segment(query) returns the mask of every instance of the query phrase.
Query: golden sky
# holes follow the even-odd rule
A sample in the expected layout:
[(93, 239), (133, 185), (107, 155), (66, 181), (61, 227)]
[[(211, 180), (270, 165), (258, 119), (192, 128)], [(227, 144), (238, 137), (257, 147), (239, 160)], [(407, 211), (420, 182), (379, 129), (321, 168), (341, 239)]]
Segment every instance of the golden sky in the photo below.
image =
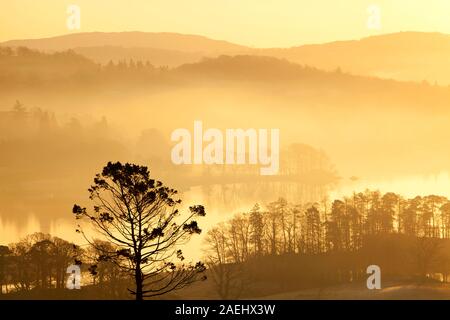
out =
[[(76, 4), (81, 8), (81, 29), (76, 32), (100, 31), (130, 31), (173, 32), (202, 35), (216, 39), (222, 39), (241, 44), (258, 47), (281, 47), (338, 40), (359, 38), (374, 34), (402, 31), (434, 31), (450, 33), (450, 0), (271, 0), (89, 0), (2, 0), (0, 15), (0, 41), (23, 38), (37, 38), (64, 34), (74, 32), (66, 29), (67, 5)], [(381, 10), (381, 30), (372, 30), (367, 27), (368, 14), (367, 9), (372, 4), (378, 5)]]

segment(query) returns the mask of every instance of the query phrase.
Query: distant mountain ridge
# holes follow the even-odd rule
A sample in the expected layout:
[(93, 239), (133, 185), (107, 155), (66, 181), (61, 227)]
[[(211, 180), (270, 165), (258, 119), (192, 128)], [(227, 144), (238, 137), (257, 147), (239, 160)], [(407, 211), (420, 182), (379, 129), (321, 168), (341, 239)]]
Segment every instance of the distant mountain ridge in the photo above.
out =
[(12, 40), (1, 43), (4, 46), (23, 46), (46, 51), (50, 50), (57, 51), (71, 49), (81, 47), (91, 47), (114, 46), (129, 48), (138, 47), (191, 52), (204, 52), (208, 53), (215, 52), (219, 52), (248, 49), (247, 47), (220, 40), (214, 40), (206, 37), (195, 35), (189, 35), (166, 32), (157, 33), (132, 31), (134, 32), (99, 32), (77, 33), (47, 38), (37, 39)]
[(215, 56), (223, 54), (234, 54), (248, 52), (250, 48), (225, 41), (211, 39), (201, 36), (165, 32), (161, 33), (135, 32), (90, 32), (88, 33), (79, 33), (39, 39), (12, 40), (0, 43), (0, 45), (14, 47), (23, 46), (46, 52), (51, 52), (71, 49), (99, 63), (105, 64), (110, 61), (131, 60), (149, 61), (153, 64), (159, 66), (165, 65), (175, 67), (187, 63), (199, 62), (203, 57)]
[(438, 82), (439, 84), (450, 85), (450, 35), (438, 33), (410, 32), (402, 32), (390, 34), (372, 36), (359, 40), (339, 41), (322, 44), (314, 44), (282, 49), (278, 48), (257, 50), (257, 54), (279, 57), (298, 63), (314, 66), (321, 69), (330, 71), (339, 68), (346, 72), (363, 75), (407, 81), (421, 81)]

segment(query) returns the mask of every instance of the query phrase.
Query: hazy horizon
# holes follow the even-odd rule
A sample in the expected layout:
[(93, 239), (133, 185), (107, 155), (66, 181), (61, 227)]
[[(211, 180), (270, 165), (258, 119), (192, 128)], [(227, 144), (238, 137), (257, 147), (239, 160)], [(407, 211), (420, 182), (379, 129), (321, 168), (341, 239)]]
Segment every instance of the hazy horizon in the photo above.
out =
[(221, 38), (216, 38), (200, 33), (195, 34), (193, 33), (187, 33), (174, 31), (156, 30), (157, 31), (149, 30), (124, 30), (120, 31), (104, 30), (99, 30), (85, 31), (81, 30), (78, 32), (69, 32), (57, 34), (51, 34), (40, 36), (37, 35), (33, 37), (20, 37), (0, 39), (0, 44), (15, 41), (38, 40), (46, 40), (56, 38), (60, 38), (68, 36), (75, 36), (85, 34), (119, 34), (146, 33), (159, 35), (170, 34), (184, 36), (196, 36), (210, 40), (225, 42), (236, 45), (250, 48), (251, 49), (285, 49), (313, 45), (323, 45), (344, 42), (364, 40), (364, 39), (381, 36), (386, 36), (405, 33), (430, 34), (438, 34), (446, 36), (450, 36), (450, 30), (444, 32), (437, 30), (434, 31), (426, 30), (403, 29), (390, 32), (385, 32), (373, 33), (352, 38), (350, 37), (345, 37), (314, 42), (306, 42), (294, 43), (286, 45), (276, 46), (253, 46), (246, 43), (241, 43), (233, 41), (229, 39)]
[[(123, 0), (112, 3), (94, 2), (86, 0), (80, 0), (75, 3), (81, 7), (82, 21), (81, 32), (116, 32), (127, 31), (170, 32), (201, 35), (214, 39), (219, 39), (251, 47), (265, 48), (298, 46), (304, 44), (319, 43), (362, 38), (373, 35), (410, 31), (450, 33), (450, 25), (448, 18), (450, 4), (444, 0), (435, 0), (419, 3), (412, 3), (406, 0), (396, 1), (380, 0), (376, 2), (355, 0), (342, 2), (338, 1), (330, 2), (323, 0), (314, 2), (289, 0), (280, 5), (278, 2), (270, 1), (263, 3), (254, 0), (244, 3), (232, 1), (220, 3), (203, 0), (194, 4), (178, 2), (176, 11), (172, 10), (173, 5), (161, 0), (151, 2), (140, 0), (126, 4), (127, 11), (120, 10)], [(47, 0), (38, 2), (27, 0), (20, 0), (6, 3), (0, 15), (3, 25), (0, 31), (0, 41), (39, 38), (62, 35), (68, 33), (65, 24), (67, 7), (72, 2)], [(375, 3), (381, 10), (381, 29), (371, 30), (366, 27), (366, 22), (369, 15), (367, 8)], [(21, 9), (27, 5), (27, 12)]]

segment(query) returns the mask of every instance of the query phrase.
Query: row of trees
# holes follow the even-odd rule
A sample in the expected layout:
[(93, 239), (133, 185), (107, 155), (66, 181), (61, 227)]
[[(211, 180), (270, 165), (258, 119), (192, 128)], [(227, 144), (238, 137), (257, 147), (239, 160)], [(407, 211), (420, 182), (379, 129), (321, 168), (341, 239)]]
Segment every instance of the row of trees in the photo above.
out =
[[(56, 60), (60, 60), (77, 58), (81, 61), (88, 61), (90, 60), (77, 53), (73, 50), (61, 51), (63, 52), (47, 53), (26, 47), (10, 47), (0, 46), (0, 58), (22, 58), (20, 57), (29, 58), (44, 58)], [(110, 60), (106, 66), (109, 69), (156, 69), (149, 61), (145, 61), (130, 59), (128, 60), (122, 59), (115, 62)], [(91, 62), (93, 65), (95, 64)]]
[[(63, 78), (63, 72), (59, 73), (59, 68), (73, 76), (83, 80), (83, 75), (94, 77), (100, 74), (107, 76), (111, 76), (118, 72), (122, 75), (139, 74), (143, 75), (156, 74), (167, 71), (168, 66), (155, 67), (148, 61), (129, 59), (121, 59), (117, 61), (110, 61), (104, 65), (95, 63), (95, 62), (72, 50), (62, 51), (64, 52), (46, 53), (24, 47), (11, 48), (9, 47), (0, 47), (0, 69), (10, 76), (10, 80), (14, 79), (31, 80), (30, 77), (39, 78), (43, 81), (52, 78), (52, 74), (58, 74)], [(17, 64), (23, 67), (22, 73), (17, 73)], [(36, 69), (36, 65), (44, 66), (49, 70), (43, 69)], [(22, 77), (27, 74), (29, 77)], [(7, 80), (6, 76), (3, 80)]]
[[(53, 112), (36, 107), (26, 106), (17, 99), (12, 108), (6, 111), (0, 111), (0, 133), (2, 136), (2, 142), (9, 141), (24, 140), (37, 137), (44, 138), (50, 138), (54, 139), (59, 138), (73, 139), (77, 136), (83, 137), (94, 135), (103, 139), (112, 138), (113, 134), (112, 130), (108, 124), (106, 118), (102, 117), (99, 121), (89, 123), (85, 123), (77, 118), (73, 117), (63, 122), (59, 121)], [(19, 126), (22, 130), (16, 130)]]
[(78, 264), (83, 272), (83, 286), (94, 286), (99, 289), (100, 296), (111, 298), (123, 297), (126, 292), (126, 286), (130, 282), (128, 277), (112, 262), (102, 258), (102, 250), (115, 250), (110, 243), (96, 239), (93, 244), (84, 248), (57, 237), (42, 233), (35, 233), (27, 236), (18, 242), (5, 246), (0, 246), (0, 294), (13, 292), (19, 294), (37, 289), (45, 290), (66, 288), (69, 275), (67, 271), (68, 266)]
[(180, 80), (174, 81), (167, 66), (154, 66), (148, 61), (128, 59), (120, 59), (103, 64), (97, 63), (72, 50), (62, 52), (46, 53), (22, 47), (16, 48), (0, 47), (0, 84), (5, 88), (20, 90), (33, 90), (37, 88), (49, 90), (68, 90), (72, 92), (80, 90), (92, 93), (101, 87), (120, 86), (121, 89), (128, 88), (134, 89), (138, 86), (167, 85), (180, 82)]
[(231, 219), (211, 229), (206, 238), (206, 254), (211, 276), (218, 294), (225, 299), (239, 297), (242, 292), (259, 282), (273, 281), (271, 285), (266, 283), (262, 288), (284, 284), (293, 290), (307, 285), (314, 286), (352, 281), (364, 278), (366, 266), (373, 263), (382, 265), (385, 273), (395, 277), (416, 277), (423, 279), (439, 274), (445, 280), (450, 272), (449, 264), (450, 257), (445, 248), (449, 248), (450, 208), (450, 201), (444, 197), (432, 195), (407, 199), (395, 193), (384, 193), (368, 190), (364, 192), (330, 202), (299, 204), (291, 204), (283, 198), (268, 204), (262, 209), (257, 203), (250, 212), (238, 214)]
[[(251, 257), (257, 256), (292, 253), (316, 254), (333, 251), (355, 251), (361, 248), (365, 237), (375, 235), (396, 233), (419, 237), (450, 238), (450, 202), (446, 197), (431, 195), (406, 199), (395, 193), (388, 193), (382, 194), (378, 191), (367, 191), (360, 193), (354, 193), (351, 197), (335, 200), (330, 205), (326, 200), (321, 203), (291, 204), (282, 198), (268, 204), (264, 210), (257, 204), (249, 212), (236, 215), (231, 220), (212, 229), (209, 233), (208, 242), (228, 250), (227, 260), (238, 263), (246, 260)], [(219, 244), (217, 239), (223, 239), (227, 243)]]

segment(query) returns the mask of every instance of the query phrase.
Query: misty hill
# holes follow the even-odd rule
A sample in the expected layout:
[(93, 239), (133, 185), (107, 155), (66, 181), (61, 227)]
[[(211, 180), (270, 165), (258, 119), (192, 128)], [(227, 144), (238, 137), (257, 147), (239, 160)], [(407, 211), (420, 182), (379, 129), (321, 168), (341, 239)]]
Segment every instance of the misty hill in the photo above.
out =
[(224, 41), (208, 39), (206, 37), (194, 35), (186, 35), (174, 33), (127, 32), (92, 32), (88, 33), (80, 33), (40, 39), (13, 40), (2, 43), (5, 46), (24, 46), (45, 51), (49, 50), (58, 51), (81, 47), (106, 46), (137, 47), (147, 47), (168, 50), (172, 50), (190, 52), (220, 52), (238, 50), (244, 49), (245, 47)]
[(364, 105), (372, 104), (385, 107), (389, 105), (403, 106), (409, 108), (417, 106), (422, 110), (424, 105), (428, 105), (427, 108), (447, 107), (447, 102), (450, 97), (450, 90), (446, 87), (435, 86), (424, 83), (409, 82), (354, 75), (344, 72), (339, 69), (334, 71), (324, 71), (312, 67), (296, 64), (284, 59), (262, 56), (238, 55), (240, 56), (221, 56), (217, 58), (208, 58), (198, 63), (186, 64), (177, 68), (173, 72), (184, 76), (191, 81), (206, 81), (209, 85), (225, 81), (239, 85), (251, 85), (267, 91), (267, 84), (280, 96), (284, 96), (289, 91), (289, 99), (302, 99), (310, 96), (319, 101), (326, 102), (336, 105), (340, 102), (352, 109), (355, 103), (360, 102)]
[(91, 60), (81, 55), (76, 53), (72, 50), (68, 50), (63, 52), (48, 53), (44, 53), (24, 47), (19, 47), (14, 49), (9, 47), (0, 47), (0, 82), (6, 84), (18, 84), (31, 85), (39, 83), (41, 85), (49, 81), (74, 80), (81, 75), (86, 74), (95, 73), (99, 66)]
[(176, 69), (177, 72), (188, 75), (218, 79), (243, 80), (269, 81), (280, 80), (299, 80), (306, 77), (310, 77), (325, 76), (327, 72), (293, 63), (285, 59), (280, 59), (268, 56), (240, 55), (232, 56), (222, 55), (216, 58), (206, 58), (197, 63), (185, 64)]
[(238, 90), (249, 86), (263, 92), (270, 86), (275, 94), (282, 96), (289, 90), (289, 100), (310, 96), (319, 101), (335, 104), (340, 100), (345, 105), (351, 106), (346, 100), (351, 99), (353, 103), (369, 101), (378, 105), (387, 103), (410, 108), (417, 106), (422, 109), (425, 104), (429, 108), (447, 107), (450, 92), (447, 88), (423, 83), (405, 82), (348, 74), (339, 69), (332, 71), (325, 71), (291, 62), (287, 60), (264, 56), (246, 55), (227, 56), (223, 55), (216, 58), (203, 58), (200, 62), (185, 64), (175, 68), (157, 68), (150, 64), (139, 61), (123, 61), (101, 66), (70, 49), (64, 52), (46, 53), (21, 47), (14, 49), (7, 47), (0, 47), (0, 83), (5, 87), (21, 89), (23, 85), (32, 85), (36, 89), (45, 85), (61, 88), (72, 86), (95, 89), (103, 88), (107, 90), (111, 84), (125, 86), (132, 90), (156, 88), (160, 86), (175, 87), (197, 86), (206, 84), (210, 87), (221, 87), (224, 82)]
[(128, 32), (113, 32), (109, 33), (101, 32), (92, 32), (90, 33), (79, 33), (40, 39), (11, 40), (0, 44), (0, 45), (12, 47), (22, 46), (46, 52), (60, 51), (72, 49), (98, 62), (106, 63), (110, 60), (148, 60), (157, 65), (167, 65), (171, 66), (200, 60), (201, 57), (205, 56), (246, 51), (246, 47), (224, 41), (214, 40), (201, 36), (170, 33)]
[(284, 49), (277, 48), (259, 50), (258, 54), (273, 56), (287, 59), (294, 62), (313, 66), (326, 70), (333, 70), (339, 67), (345, 72), (356, 74), (403, 80), (421, 81), (426, 80), (433, 83), (436, 81), (440, 84), (450, 85), (450, 35), (435, 33), (411, 32), (396, 33), (369, 37), (354, 41), (341, 41), (322, 44), (306, 45)]
[(443, 85), (450, 85), (450, 36), (438, 33), (404, 32), (368, 37), (360, 40), (340, 41), (322, 44), (314, 44), (288, 48), (255, 49), (223, 41), (214, 40), (200, 36), (169, 33), (125, 32), (111, 33), (93, 32), (73, 34), (41, 39), (15, 40), (0, 43), (3, 46), (23, 46), (44, 51), (58, 51), (71, 49), (97, 62), (104, 63), (122, 60), (138, 60), (149, 61), (156, 66), (166, 65), (173, 67), (188, 63), (199, 62), (204, 57), (215, 57), (225, 54), (231, 55), (246, 54), (278, 57), (303, 65), (307, 65), (330, 71), (339, 68), (343, 71), (358, 75), (362, 75), (396, 79), (396, 80), (437, 82)]

